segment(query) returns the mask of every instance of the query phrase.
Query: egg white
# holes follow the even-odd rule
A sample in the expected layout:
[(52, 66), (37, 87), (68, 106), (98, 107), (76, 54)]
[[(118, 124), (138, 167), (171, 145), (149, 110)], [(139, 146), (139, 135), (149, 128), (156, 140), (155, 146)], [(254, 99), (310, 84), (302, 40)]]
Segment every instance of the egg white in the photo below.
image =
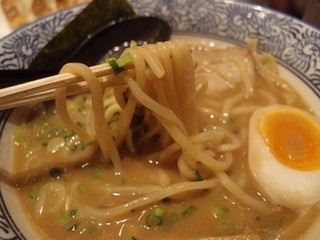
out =
[(290, 168), (277, 161), (273, 155), (268, 149), (263, 138), (259, 132), (259, 124), (261, 117), (266, 113), (281, 108), (293, 109), (294, 108), (280, 105), (272, 105), (274, 106), (264, 107), (256, 110), (251, 117), (249, 128), (249, 147), (248, 152), (249, 168), (257, 184), (260, 191), (267, 195), (267, 198), (273, 202), (273, 203), (293, 209), (298, 209), (303, 207), (312, 205), (320, 201), (320, 170), (306, 171), (301, 171)]

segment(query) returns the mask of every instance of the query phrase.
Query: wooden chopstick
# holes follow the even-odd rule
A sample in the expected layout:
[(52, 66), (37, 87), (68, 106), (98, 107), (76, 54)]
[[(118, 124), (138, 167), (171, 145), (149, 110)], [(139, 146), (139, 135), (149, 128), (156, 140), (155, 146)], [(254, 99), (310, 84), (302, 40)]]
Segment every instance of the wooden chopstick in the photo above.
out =
[[(31, 103), (53, 99), (55, 89), (64, 86), (68, 86), (67, 91), (68, 96), (81, 93), (88, 91), (88, 87), (82, 78), (73, 74), (69, 73), (64, 73), (40, 79), (30, 82), (6, 88), (0, 90), (0, 110), (7, 109), (24, 105)], [(94, 74), (98, 77), (106, 76), (114, 74), (114, 71), (108, 63), (102, 64), (90, 67)], [(119, 82), (116, 83), (112, 81), (108, 81), (108, 78), (104, 81), (101, 80), (102, 87), (106, 87), (119, 85), (123, 85), (125, 83)]]
[[(10, 87), (0, 90), (0, 101), (6, 101), (10, 100), (13, 96), (16, 98), (22, 98), (28, 95), (31, 95), (36, 93), (45, 91), (50, 89), (54, 89), (60, 87), (72, 84), (79, 82), (84, 80), (82, 78), (70, 73), (63, 73), (65, 74), (60, 74), (44, 78), (30, 82)], [(109, 64), (105, 63), (106, 64), (102, 64), (90, 67), (90, 68), (97, 77), (113, 74), (113, 70)]]
[[(0, 110), (1, 110), (18, 107), (28, 104), (50, 100), (55, 98), (55, 89), (51, 89), (43, 92), (37, 93), (36, 94), (28, 95), (20, 99), (16, 99), (15, 101), (10, 101), (0, 102)], [(80, 82), (68, 86), (67, 91), (67, 96), (70, 96), (87, 92), (89, 91), (89, 88), (86, 82)], [(118, 81), (116, 83), (107, 79), (98, 79), (101, 80), (100, 84), (102, 88), (106, 88), (110, 87), (115, 86), (125, 85), (127, 83)]]

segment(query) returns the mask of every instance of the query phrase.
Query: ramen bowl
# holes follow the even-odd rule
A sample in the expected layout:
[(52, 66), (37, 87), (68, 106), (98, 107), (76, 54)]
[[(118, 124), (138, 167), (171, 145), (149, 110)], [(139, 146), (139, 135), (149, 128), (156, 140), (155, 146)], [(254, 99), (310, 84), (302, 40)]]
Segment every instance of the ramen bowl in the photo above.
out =
[[(259, 39), (259, 51), (271, 53), (276, 59), (280, 67), (280, 74), (290, 83), (313, 110), (320, 117), (319, 99), (320, 95), (320, 31), (317, 29), (289, 16), (281, 14), (272, 10), (258, 6), (243, 3), (228, 1), (201, 1), (129, 0), (137, 15), (145, 15), (158, 16), (168, 21), (174, 31), (174, 38), (179, 38), (187, 36), (191, 38), (200, 38), (213, 44), (237, 45), (245, 46), (249, 39)], [(12, 69), (27, 68), (37, 53), (52, 37), (72, 20), (85, 6), (80, 5), (75, 7), (61, 11), (38, 20), (18, 29), (4, 38), (0, 40), (0, 69)], [(23, 209), (17, 198), (14, 189), (2, 182), (0, 190), (0, 239), (36, 239), (39, 234), (30, 226), (28, 216), (22, 213)], [(17, 126), (18, 119), (25, 114), (25, 109), (0, 111), (0, 145), (1, 167), (7, 172), (12, 170), (12, 136)], [(320, 219), (316, 219), (311, 227), (304, 235), (305, 239), (315, 239), (319, 234)]]

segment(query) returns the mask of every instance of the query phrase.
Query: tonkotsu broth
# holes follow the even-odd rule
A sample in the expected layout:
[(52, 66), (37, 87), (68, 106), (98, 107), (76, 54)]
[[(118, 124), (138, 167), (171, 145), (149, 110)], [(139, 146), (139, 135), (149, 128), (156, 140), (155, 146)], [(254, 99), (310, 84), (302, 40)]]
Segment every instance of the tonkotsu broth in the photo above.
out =
[[(201, 239), (210, 237), (243, 234), (247, 235), (256, 234), (265, 239), (273, 239), (297, 218), (298, 212), (279, 207), (277, 211), (265, 214), (246, 206), (219, 184), (214, 189), (193, 191), (166, 198), (161, 201), (143, 208), (135, 209), (129, 213), (104, 221), (87, 207), (104, 210), (145, 195), (142, 185), (157, 186), (166, 186), (168, 181), (172, 184), (182, 180), (176, 163), (162, 163), (158, 161), (158, 155), (154, 154), (158, 149), (156, 140), (139, 147), (139, 153), (132, 154), (125, 148), (121, 151), (123, 162), (121, 174), (115, 174), (112, 168), (103, 162), (101, 154), (96, 145), (83, 143), (63, 124), (56, 113), (52, 104), (40, 104), (31, 110), (24, 124), (18, 128), (15, 137), (14, 168), (17, 174), (19, 182), (27, 182), (20, 185), (17, 192), (21, 203), (35, 230), (45, 239)], [(192, 46), (196, 68), (196, 80), (210, 76), (209, 90), (197, 98), (197, 106), (199, 110), (199, 118), (205, 130), (221, 127), (233, 132), (241, 142), (241, 147), (232, 152), (234, 159), (231, 167), (227, 172), (236, 183), (246, 192), (258, 199), (263, 199), (252, 182), (247, 166), (247, 131), (251, 112), (244, 114), (237, 112), (228, 117), (222, 115), (222, 103), (243, 91), (243, 84), (226, 84), (223, 78), (201, 66), (204, 62), (213, 60), (211, 47), (200, 44), (200, 40), (192, 40)], [(294, 91), (290, 97), (279, 87), (258, 78), (254, 95), (236, 102), (237, 107), (246, 105), (259, 106), (267, 106), (269, 99), (262, 92), (267, 92), (277, 103), (288, 105), (288, 99), (292, 99), (291, 105), (308, 111), (306, 104), (297, 98)], [(90, 116), (90, 96), (84, 95), (71, 99), (68, 104), (73, 116), (82, 125), (87, 123)], [(242, 75), (236, 65), (224, 60), (217, 63), (214, 59), (212, 64), (239, 83)], [(146, 219), (149, 213), (159, 208), (165, 212), (160, 226), (147, 226)], [(139, 188), (127, 193), (121, 193), (120, 188), (125, 187)], [(54, 193), (55, 188), (63, 188), (64, 196)], [(48, 195), (43, 197), (39, 192), (47, 188)], [(59, 201), (63, 201), (63, 207), (56, 207)], [(71, 146), (66, 146), (66, 141), (72, 141)], [(240, 48), (235, 51), (243, 52), (247, 50)]]

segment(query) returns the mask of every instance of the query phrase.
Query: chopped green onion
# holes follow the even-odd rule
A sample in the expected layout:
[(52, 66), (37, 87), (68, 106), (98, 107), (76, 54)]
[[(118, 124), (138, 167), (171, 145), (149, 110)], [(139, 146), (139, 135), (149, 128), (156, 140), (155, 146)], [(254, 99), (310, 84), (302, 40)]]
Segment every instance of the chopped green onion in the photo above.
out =
[(155, 210), (151, 212), (146, 216), (145, 223), (147, 227), (158, 226), (160, 226), (162, 223), (163, 218), (164, 214), (165, 213), (163, 209), (159, 208), (156, 208)]
[(243, 223), (228, 222), (224, 220), (220, 220), (222, 221), (218, 221), (217, 225), (220, 232), (231, 232), (235, 234), (242, 232), (244, 230), (245, 226)]
[(137, 238), (136, 238), (132, 236), (131, 238), (130, 236), (130, 240), (137, 240)]
[(97, 227), (95, 223), (91, 221), (88, 226), (87, 228), (88, 232), (88, 233), (92, 233), (95, 232)]
[(30, 186), (27, 193), (28, 197), (33, 200), (38, 200), (39, 198), (39, 189), (38, 185), (34, 184), (30, 185)]
[(164, 210), (161, 208), (157, 208), (154, 210), (154, 214), (155, 214), (160, 217), (162, 218), (164, 214)]
[(153, 213), (149, 214), (148, 214), (146, 218), (146, 221), (145, 222), (147, 227), (158, 226), (160, 226), (162, 222), (162, 219), (158, 216)]
[(60, 223), (62, 224), (66, 224), (68, 222), (69, 218), (66, 214), (64, 217), (63, 215), (60, 219)]
[(64, 137), (62, 138), (67, 139), (75, 135), (75, 132), (70, 129), (66, 127), (60, 127), (62, 128), (57, 127), (59, 128), (54, 128), (50, 130), (51, 131), (47, 134), (47, 138), (60, 137)]
[(76, 217), (77, 213), (77, 210), (73, 209), (71, 211), (70, 209), (69, 216), (71, 218), (72, 218)]
[(80, 140), (75, 142), (74, 142), (70, 149), (71, 153), (76, 153), (76, 152), (85, 150), (86, 148), (90, 143), (86, 143), (82, 140)]
[(97, 164), (96, 163), (93, 167), (94, 172), (93, 177), (97, 179), (99, 179), (103, 178), (103, 169), (101, 165)]
[(184, 217), (188, 216), (193, 213), (196, 209), (196, 207), (191, 205), (192, 206), (190, 206), (182, 212), (182, 216)]
[(123, 67), (129, 63), (134, 59), (132, 57), (129, 53), (116, 60), (117, 63), (119, 67)]
[(195, 170), (193, 171), (195, 174), (196, 181), (202, 181), (203, 179), (202, 175), (201, 174), (198, 170)]
[(215, 206), (212, 210), (213, 211), (211, 211), (215, 218), (219, 219), (223, 217), (229, 212), (229, 208), (227, 206), (223, 205), (219, 205)]
[(62, 169), (57, 167), (54, 167), (50, 169), (49, 174), (52, 178), (54, 178), (58, 179), (62, 174)]
[(133, 40), (130, 42), (130, 43), (129, 47), (132, 48), (138, 47), (137, 46), (137, 42)]
[(110, 66), (111, 66), (115, 73), (116, 74), (121, 73), (124, 69), (124, 68), (119, 66), (116, 60), (111, 60), (108, 62)]
[(86, 101), (88, 96), (86, 95), (82, 95), (82, 102), (85, 103)]
[(112, 58), (106, 60), (112, 68), (114, 70), (115, 74), (121, 73), (124, 69), (123, 67), (127, 64), (131, 62), (133, 59), (131, 55), (129, 54), (127, 54), (118, 59)]
[(75, 224), (69, 227), (68, 230), (68, 231), (72, 232), (76, 231), (76, 230), (78, 226), (78, 222), (77, 224)]
[[(60, 223), (64, 225), (68, 223), (71, 219), (75, 218), (77, 214), (77, 210), (73, 209), (69, 211), (67, 215), (62, 216), (60, 219)], [(72, 228), (76, 228), (78, 226), (76, 226), (77, 224), (74, 225), (68, 228), (69, 231), (75, 231), (70, 229)]]
[(118, 59), (114, 57), (108, 57), (110, 58), (106, 58), (104, 61), (104, 62), (109, 63), (109, 61), (116, 60)]

